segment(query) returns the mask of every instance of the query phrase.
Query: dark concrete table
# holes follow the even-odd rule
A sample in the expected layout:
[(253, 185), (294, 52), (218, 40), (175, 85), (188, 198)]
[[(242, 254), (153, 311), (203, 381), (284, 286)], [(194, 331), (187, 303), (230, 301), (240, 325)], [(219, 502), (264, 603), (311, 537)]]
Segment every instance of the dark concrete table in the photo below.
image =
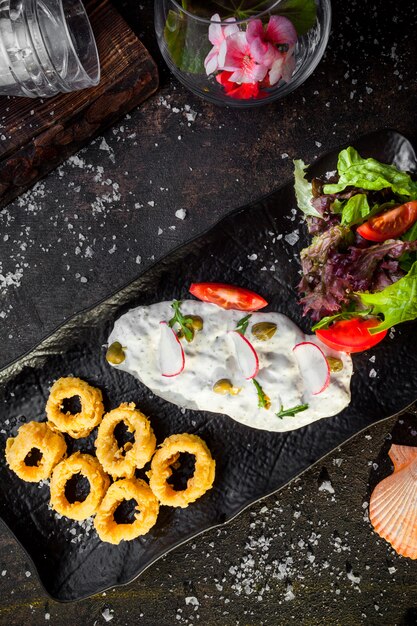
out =
[[(208, 228), (229, 211), (268, 192), (291, 176), (292, 158), (301, 156), (306, 162), (360, 134), (383, 127), (394, 127), (416, 140), (417, 41), (414, 35), (417, 7), (411, 0), (400, 2), (347, 3), (334, 0), (334, 26), (326, 58), (305, 85), (281, 103), (251, 112), (218, 109), (193, 97), (162, 69), (162, 87), (158, 94), (25, 195), (0, 212), (0, 366), (31, 347), (75, 312), (90, 306), (129, 281), (172, 248)], [(0, 534), (0, 623), (9, 625), (36, 624), (101, 624), (112, 618), (112, 624), (269, 624), (416, 624), (417, 589), (415, 564), (395, 555), (370, 529), (366, 511), (368, 477), (371, 466), (394, 423), (392, 419), (360, 435), (274, 497), (256, 505), (223, 529), (212, 531), (165, 557), (130, 586), (67, 607), (48, 601), (21, 551), (4, 528)], [(155, 55), (151, 7), (128, 0), (119, 7)], [(334, 491), (319, 491), (325, 466)]]

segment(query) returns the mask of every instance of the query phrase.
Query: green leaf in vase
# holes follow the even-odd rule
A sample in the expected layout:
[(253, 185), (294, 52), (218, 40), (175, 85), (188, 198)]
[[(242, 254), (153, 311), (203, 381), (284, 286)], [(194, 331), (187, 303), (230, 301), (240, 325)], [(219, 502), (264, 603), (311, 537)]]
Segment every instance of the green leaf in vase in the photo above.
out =
[(208, 38), (208, 33), (204, 33), (200, 23), (191, 19), (184, 13), (171, 10), (168, 14), (165, 26), (164, 35), (165, 40), (172, 59), (175, 64), (181, 71), (189, 73), (204, 73), (204, 61), (211, 48), (211, 44)]
[[(212, 0), (208, 2), (204, 2), (197, 0), (189, 0), (187, 9), (202, 17), (219, 13), (222, 19), (233, 17), (240, 19), (247, 19), (265, 11), (272, 7), (276, 3), (272, 0)], [(299, 36), (304, 35), (315, 25), (317, 10), (315, 0), (282, 0), (271, 12), (270, 14), (286, 16), (293, 24)]]

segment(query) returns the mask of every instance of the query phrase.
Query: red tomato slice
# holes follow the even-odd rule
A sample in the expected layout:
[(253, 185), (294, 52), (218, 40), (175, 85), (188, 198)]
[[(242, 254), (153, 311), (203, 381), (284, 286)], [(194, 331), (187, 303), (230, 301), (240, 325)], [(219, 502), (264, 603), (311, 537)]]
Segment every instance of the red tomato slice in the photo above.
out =
[(376, 318), (365, 319), (361, 318), (353, 318), (348, 320), (341, 320), (336, 322), (327, 329), (318, 329), (316, 332), (317, 337), (326, 345), (335, 350), (348, 353), (349, 354), (364, 351), (374, 346), (384, 339), (389, 330), (384, 330), (378, 333), (371, 335), (367, 329), (377, 326), (381, 321)]
[(412, 201), (375, 216), (357, 228), (357, 232), (364, 238), (371, 241), (382, 242), (388, 239), (397, 238), (406, 232), (417, 220), (417, 201)]
[(232, 309), (244, 311), (255, 311), (265, 307), (268, 303), (266, 300), (254, 292), (247, 289), (230, 285), (219, 283), (193, 283), (189, 290), (192, 295), (203, 301), (215, 304), (225, 309)]

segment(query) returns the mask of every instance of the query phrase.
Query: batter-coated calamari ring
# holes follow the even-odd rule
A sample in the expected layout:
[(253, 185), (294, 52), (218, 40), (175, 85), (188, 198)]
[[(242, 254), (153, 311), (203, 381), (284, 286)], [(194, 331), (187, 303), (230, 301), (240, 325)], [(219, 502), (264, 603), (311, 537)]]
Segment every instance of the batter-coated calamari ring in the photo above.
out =
[[(111, 411), (104, 416), (99, 428), (95, 443), (97, 457), (105, 470), (114, 478), (133, 478), (136, 467), (141, 470), (151, 458), (155, 450), (156, 444), (156, 439), (149, 421), (142, 412), (137, 409), (134, 403), (122, 403), (119, 407)], [(130, 441), (120, 448), (114, 435), (114, 429), (121, 422), (125, 423), (129, 432), (135, 434), (135, 440), (132, 445)]]
[[(176, 507), (186, 508), (191, 503), (199, 498), (212, 487), (215, 475), (215, 463), (207, 446), (201, 438), (192, 434), (175, 434), (165, 439), (153, 457), (149, 474), (151, 488), (161, 504)], [(180, 453), (188, 453), (195, 456), (195, 470), (193, 476), (188, 480), (186, 490), (176, 491), (167, 481), (172, 474), (172, 467), (179, 458)]]
[[(50, 485), (50, 503), (52, 508), (61, 515), (65, 516), (71, 519), (81, 521), (95, 514), (110, 484), (110, 480), (108, 476), (104, 471), (96, 458), (88, 454), (83, 454), (78, 451), (57, 465), (52, 474)], [(65, 494), (65, 488), (67, 483), (74, 475), (79, 473), (89, 481), (90, 487), (90, 491), (85, 500), (81, 502), (77, 501), (70, 503)]]
[[(155, 525), (159, 510), (159, 504), (157, 499), (146, 482), (140, 479), (131, 478), (118, 480), (110, 486), (99, 507), (94, 521), (94, 525), (99, 537), (103, 541), (117, 545), (123, 540), (128, 541), (145, 534)], [(114, 518), (114, 513), (120, 504), (131, 499), (135, 500), (137, 504), (136, 508), (135, 519), (134, 523), (117, 523)]]
[[(82, 438), (88, 436), (91, 432), (100, 422), (104, 412), (104, 408), (102, 400), (102, 394), (100, 390), (91, 386), (81, 379), (72, 377), (65, 377), (57, 380), (52, 387), (50, 393), (46, 406), (46, 412), (48, 419), (59, 431), (67, 433), (72, 437), (76, 439)], [(81, 404), (81, 412), (74, 414), (64, 413), (62, 409), (62, 404), (64, 400), (75, 396), (79, 396)]]
[[(7, 439), (5, 452), (6, 460), (10, 468), (23, 480), (29, 482), (37, 482), (49, 478), (53, 469), (62, 459), (66, 453), (67, 447), (63, 435), (52, 430), (46, 422), (42, 423), (36, 422), (29, 422), (20, 426), (16, 437)], [(42, 455), (37, 464), (32, 466), (26, 464), (25, 459), (32, 449), (38, 450)]]

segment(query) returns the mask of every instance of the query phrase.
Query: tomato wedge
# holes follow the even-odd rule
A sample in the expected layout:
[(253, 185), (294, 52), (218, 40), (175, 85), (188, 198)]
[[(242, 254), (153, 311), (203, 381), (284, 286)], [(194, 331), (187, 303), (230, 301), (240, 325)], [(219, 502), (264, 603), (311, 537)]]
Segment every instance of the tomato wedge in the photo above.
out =
[(336, 322), (326, 329), (318, 329), (316, 332), (317, 337), (326, 345), (335, 350), (348, 353), (349, 354), (364, 351), (374, 346), (384, 339), (389, 330), (384, 330), (378, 333), (371, 335), (367, 329), (377, 326), (381, 321), (376, 318), (365, 319), (361, 318), (354, 318), (347, 320), (341, 320)]
[(265, 307), (268, 303), (266, 300), (254, 292), (247, 289), (226, 284), (218, 283), (193, 283), (189, 290), (192, 295), (203, 301), (215, 304), (225, 309), (232, 309), (244, 311), (255, 311)]
[(411, 201), (373, 217), (357, 228), (357, 232), (365, 239), (376, 242), (382, 242), (388, 239), (397, 238), (406, 232), (417, 220), (417, 201)]

